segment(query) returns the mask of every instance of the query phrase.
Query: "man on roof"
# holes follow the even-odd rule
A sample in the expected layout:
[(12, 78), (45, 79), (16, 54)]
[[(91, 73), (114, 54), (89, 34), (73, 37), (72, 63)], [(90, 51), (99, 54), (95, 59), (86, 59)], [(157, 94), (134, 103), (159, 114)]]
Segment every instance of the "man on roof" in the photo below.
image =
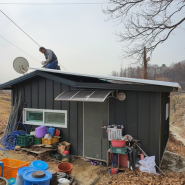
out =
[(57, 57), (53, 51), (49, 49), (45, 49), (44, 47), (40, 47), (39, 50), (39, 51), (45, 55), (46, 61), (42, 61), (41, 64), (42, 64), (44, 68), (51, 69), (59, 69)]

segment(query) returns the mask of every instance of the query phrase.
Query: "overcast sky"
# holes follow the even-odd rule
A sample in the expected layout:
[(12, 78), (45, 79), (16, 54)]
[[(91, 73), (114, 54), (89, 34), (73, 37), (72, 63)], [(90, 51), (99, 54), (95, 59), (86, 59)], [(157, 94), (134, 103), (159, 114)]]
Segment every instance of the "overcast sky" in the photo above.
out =
[[(109, 75), (114, 70), (119, 70), (122, 62), (119, 58), (121, 54), (122, 44), (116, 41), (115, 30), (121, 30), (121, 25), (117, 26), (115, 22), (111, 21), (105, 21), (108, 15), (102, 14), (102, 5), (43, 5), (0, 5), (0, 9), (14, 21), (40, 45), (53, 50), (56, 54), (61, 64), (69, 71), (94, 74)], [(0, 37), (0, 84), (22, 75), (16, 73), (13, 68), (13, 62), (15, 58), (21, 56), (26, 58), (29, 62), (30, 66), (38, 68), (41, 66), (39, 61), (44, 61), (44, 55), (39, 52), (39, 47), (22, 32), (9, 20), (0, 12), (0, 35), (8, 40), (38, 60), (37, 61), (16, 48), (2, 38)], [(173, 62), (181, 61), (185, 59), (185, 35), (184, 30), (179, 29), (164, 43), (159, 46), (154, 53), (150, 63), (159, 65), (164, 64), (169, 65)], [(56, 1), (52, 0), (39, 0), (35, 1), (23, 0), (24, 3), (30, 2), (34, 3), (43, 2), (66, 2), (70, 3), (77, 2), (104, 2), (101, 0), (72, 0), (60, 0)], [(129, 66), (129, 61), (123, 59), (123, 67)], [(10, 0), (7, 2), (22, 2), (17, 0)], [(0, 3), (6, 2), (6, 0), (0, 0)]]

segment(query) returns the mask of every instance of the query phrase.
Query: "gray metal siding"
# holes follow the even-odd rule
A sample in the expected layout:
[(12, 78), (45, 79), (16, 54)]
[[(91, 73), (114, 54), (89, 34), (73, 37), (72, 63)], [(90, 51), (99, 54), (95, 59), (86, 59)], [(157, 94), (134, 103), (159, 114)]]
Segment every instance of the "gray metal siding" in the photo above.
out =
[[(55, 101), (54, 99), (58, 94), (62, 93), (62, 92), (70, 89), (70, 86), (42, 77), (37, 76), (32, 79), (27, 80), (25, 83), (20, 84), (13, 88), (12, 101), (13, 103), (20, 91), (24, 96), (24, 98), (26, 103), (25, 107), (28, 108), (44, 109), (67, 110), (67, 117), (68, 115), (67, 124), (67, 128), (58, 128), (61, 132), (61, 137), (60, 141), (64, 141), (64, 140), (71, 143), (71, 145), (70, 154), (75, 155), (83, 155), (83, 105), (80, 101), (79, 103), (75, 102), (69, 102)], [(29, 133), (31, 129), (35, 130), (34, 129), (39, 126), (30, 125), (26, 125)]]
[(113, 98), (109, 98), (109, 117), (110, 121), (109, 124), (122, 124), (124, 127), (123, 134), (127, 134), (131, 135), (135, 138), (141, 140), (141, 145), (144, 151), (149, 155), (155, 155), (156, 159), (156, 163), (159, 164), (161, 159), (160, 138), (161, 137), (160, 126), (161, 122), (160, 117), (161, 104), (160, 100), (160, 94), (162, 93), (156, 92), (152, 92), (132, 91), (121, 91), (126, 94), (126, 98), (123, 102)]
[(39, 101), (39, 109), (45, 109), (46, 107), (46, 100), (45, 102), (46, 98), (46, 92), (45, 94), (46, 90), (46, 79), (42, 77), (40, 77), (38, 81), (39, 83), (39, 92), (38, 97), (39, 95), (38, 99), (39, 97), (38, 103)]

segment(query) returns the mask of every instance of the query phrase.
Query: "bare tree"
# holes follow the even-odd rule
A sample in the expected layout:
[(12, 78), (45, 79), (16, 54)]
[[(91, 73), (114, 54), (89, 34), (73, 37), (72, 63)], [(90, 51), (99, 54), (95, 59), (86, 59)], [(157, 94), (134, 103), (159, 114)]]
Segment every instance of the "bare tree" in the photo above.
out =
[[(113, 19), (119, 21), (119, 23), (123, 24), (123, 31), (115, 34), (117, 34), (120, 42), (126, 42), (126, 47), (123, 52), (123, 56), (131, 58), (138, 62), (141, 62), (143, 55), (143, 48), (146, 47), (146, 51), (150, 56), (157, 46), (167, 40), (172, 33), (185, 21), (185, 16), (183, 15), (185, 6), (185, 0), (109, 0), (109, 4), (106, 9), (102, 11), (110, 16), (108, 20)], [(176, 17), (178, 14), (181, 18), (177, 20)]]
[(171, 102), (171, 106), (175, 114), (176, 110), (176, 106), (179, 104), (181, 104), (182, 100), (182, 98), (180, 96), (171, 94), (170, 97)]

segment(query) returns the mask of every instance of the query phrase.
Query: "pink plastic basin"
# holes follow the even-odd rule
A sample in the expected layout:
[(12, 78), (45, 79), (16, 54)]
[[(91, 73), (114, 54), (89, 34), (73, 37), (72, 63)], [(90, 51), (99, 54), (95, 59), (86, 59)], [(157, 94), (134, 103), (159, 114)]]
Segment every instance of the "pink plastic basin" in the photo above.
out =
[(126, 141), (122, 140), (111, 140), (111, 143), (113, 147), (124, 147), (126, 145)]

